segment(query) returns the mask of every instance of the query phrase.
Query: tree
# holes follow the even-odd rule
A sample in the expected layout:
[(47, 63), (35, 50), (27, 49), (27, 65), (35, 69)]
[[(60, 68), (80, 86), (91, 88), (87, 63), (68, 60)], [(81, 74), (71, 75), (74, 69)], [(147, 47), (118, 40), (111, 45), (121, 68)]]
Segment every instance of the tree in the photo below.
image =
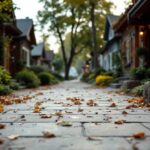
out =
[[(88, 36), (85, 36), (83, 37), (84, 41), (84, 43), (86, 39), (86, 44), (88, 40), (89, 43), (90, 41), (90, 46), (88, 43), (88, 48), (91, 48), (92, 50), (92, 59), (93, 69), (95, 70), (99, 67), (98, 58), (98, 52), (100, 48), (103, 44), (103, 35), (102, 37), (104, 30), (104, 22), (106, 15), (111, 13), (111, 8), (114, 6), (112, 2), (109, 2), (105, 0), (66, 0), (67, 2), (72, 4), (75, 5), (81, 5), (81, 4), (85, 6), (86, 10), (84, 10), (84, 15), (86, 20), (86, 24), (84, 25), (83, 29), (88, 29), (90, 30), (86, 30), (87, 35), (90, 34), (92, 35), (87, 37), (89, 38), (85, 38)], [(89, 25), (90, 23), (90, 27)], [(84, 33), (83, 35), (85, 35)], [(85, 49), (85, 46), (84, 47)]]
[[(77, 7), (75, 7), (75, 6), (65, 2), (63, 3), (62, 4), (62, 0), (40, 0), (40, 2), (44, 3), (44, 10), (38, 12), (38, 19), (42, 27), (42, 29), (45, 25), (48, 26), (48, 30), (51, 32), (53, 32), (58, 39), (61, 46), (62, 55), (64, 60), (65, 70), (65, 79), (69, 79), (69, 71), (74, 57), (76, 53), (77, 41), (77, 33), (78, 29), (81, 24), (82, 10), (81, 6)], [(70, 32), (71, 36), (70, 37), (70, 53), (69, 57), (67, 57), (64, 43), (64, 39), (67, 32)]]

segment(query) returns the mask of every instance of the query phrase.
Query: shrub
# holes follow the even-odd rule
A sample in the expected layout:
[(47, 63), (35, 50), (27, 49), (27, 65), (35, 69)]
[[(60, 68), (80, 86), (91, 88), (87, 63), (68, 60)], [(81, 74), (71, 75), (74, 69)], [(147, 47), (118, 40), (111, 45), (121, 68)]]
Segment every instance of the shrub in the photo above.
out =
[(16, 77), (17, 81), (18, 81), (22, 84), (29, 88), (36, 87), (40, 85), (40, 81), (34, 72), (33, 72), (29, 70), (24, 70), (22, 71), (18, 73), (17, 73)]
[(136, 52), (138, 56), (141, 56), (145, 54), (146, 53), (146, 49), (144, 47), (140, 47), (136, 49)]
[(99, 85), (108, 85), (112, 82), (113, 78), (112, 76), (104, 75), (100, 75), (96, 77), (96, 84)]
[(38, 74), (42, 72), (45, 72), (47, 69), (45, 67), (37, 65), (38, 66), (31, 66), (30, 69), (32, 71), (36, 74)]
[(64, 79), (64, 77), (63, 77), (59, 74), (60, 73), (52, 72), (53, 76), (59, 81), (63, 81)]
[(11, 77), (10, 73), (1, 66), (0, 67), (0, 84), (4, 84), (8, 85), (9, 84), (11, 80)]
[(18, 90), (19, 88), (19, 83), (12, 81), (11, 81), (9, 85), (12, 90)]
[(40, 80), (42, 85), (49, 85), (58, 83), (58, 81), (51, 73), (45, 72), (41, 72), (43, 73), (40, 73), (38, 77), (39, 77)]
[(8, 85), (6, 85), (0, 84), (0, 95), (6, 95), (11, 93), (12, 91)]
[(83, 73), (82, 78), (81, 76), (81, 81), (88, 82), (88, 77), (90, 76), (91, 72), (87, 73)]
[(138, 67), (140, 68), (135, 68), (131, 69), (130, 73), (133, 78), (136, 79), (140, 80), (145, 78), (146, 76), (146, 69), (142, 67)]
[(141, 86), (138, 86), (132, 89), (131, 92), (133, 94), (136, 96), (142, 96), (144, 88), (144, 85), (139, 85)]

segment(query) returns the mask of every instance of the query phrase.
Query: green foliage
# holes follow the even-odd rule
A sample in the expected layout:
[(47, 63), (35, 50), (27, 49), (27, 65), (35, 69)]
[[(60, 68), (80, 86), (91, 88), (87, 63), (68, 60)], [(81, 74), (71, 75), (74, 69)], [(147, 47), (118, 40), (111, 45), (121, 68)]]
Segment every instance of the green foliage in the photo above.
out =
[(40, 74), (39, 73), (47, 71), (47, 69), (46, 68), (42, 66), (37, 65), (35, 66), (31, 66), (30, 69), (32, 71), (36, 74)]
[(18, 73), (17, 73), (16, 77), (17, 81), (29, 88), (33, 88), (39, 86), (40, 85), (40, 81), (34, 72), (33, 72), (29, 70), (24, 69), (26, 70), (21, 71)]
[(11, 80), (11, 76), (9, 72), (1, 66), (0, 67), (0, 84), (4, 84), (8, 85), (9, 84)]
[(38, 75), (38, 76), (41, 82), (41, 85), (50, 85), (58, 83), (57, 79), (50, 73), (47, 72), (43, 72)]
[(11, 93), (12, 91), (8, 85), (0, 84), (0, 95), (6, 95)]
[(144, 56), (146, 52), (146, 49), (144, 47), (140, 47), (136, 49), (136, 52), (138, 56)]
[[(96, 0), (92, 1), (86, 0), (64, 0), (63, 2), (60, 0), (52, 0), (50, 1), (40, 0), (41, 3), (43, 3), (43, 10), (39, 11), (38, 14), (38, 18), (42, 31), (44, 27), (44, 26), (48, 27), (48, 30), (52, 32), (58, 39), (61, 46), (60, 46), (62, 51), (64, 64), (65, 69), (70, 67), (72, 64), (73, 59), (75, 55), (84, 50), (89, 53), (91, 52), (91, 49), (93, 49), (91, 37), (96, 37), (97, 41), (97, 45), (102, 46), (103, 42), (102, 36), (104, 32), (104, 27), (105, 17), (106, 15), (111, 13), (112, 3), (105, 0)], [(90, 28), (89, 23), (93, 17), (90, 16), (94, 15), (95, 17), (95, 27), (96, 31), (93, 36), (87, 36), (87, 35), (91, 35), (91, 30), (93, 31), (91, 27)], [(67, 42), (69, 42), (68, 46), (69, 52), (66, 52), (66, 48), (65, 46), (64, 39), (68, 32), (69, 31), (70, 32), (70, 36), (68, 37)], [(91, 8), (93, 4), (95, 5), (95, 9), (94, 14), (91, 15)], [(80, 28), (80, 32), (78, 32), (79, 30)], [(60, 63), (55, 63), (58, 64)]]
[(139, 85), (141, 86), (138, 86), (132, 89), (130, 93), (135, 95), (136, 96), (142, 96), (144, 89), (144, 85)]
[(10, 89), (15, 90), (19, 90), (20, 86), (19, 83), (12, 81), (11, 81), (9, 85)]
[(63, 81), (64, 80), (64, 76), (63, 78), (59, 73), (55, 72), (52, 72), (53, 76), (59, 81)]
[(136, 79), (141, 80), (146, 78), (146, 68), (140, 67), (139, 68), (135, 68), (131, 69), (130, 73), (133, 78)]
[(0, 1), (0, 22), (7, 22), (11, 20), (12, 18), (11, 19), (11, 14), (13, 10), (13, 5), (12, 0), (2, 0), (4, 1)]

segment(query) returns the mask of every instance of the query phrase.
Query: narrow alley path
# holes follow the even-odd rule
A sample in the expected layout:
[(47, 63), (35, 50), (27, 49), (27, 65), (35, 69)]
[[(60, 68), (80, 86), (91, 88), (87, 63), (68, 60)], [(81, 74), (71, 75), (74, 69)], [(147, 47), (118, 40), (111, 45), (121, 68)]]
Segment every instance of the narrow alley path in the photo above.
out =
[[(0, 126), (4, 125), (0, 130), (0, 149), (3, 150), (150, 150), (150, 112), (149, 108), (136, 108), (126, 109), (131, 103), (126, 102), (129, 97), (116, 93), (114, 89), (106, 88), (97, 88), (75, 80), (71, 81), (67, 81), (51, 87), (39, 90), (27, 90), (15, 93), (20, 96), (24, 93), (24, 100), (26, 103), (8, 105), (4, 107), (5, 111), (0, 114)], [(141, 140), (140, 132), (145, 134), (145, 138)], [(18, 99), (18, 97), (14, 97), (13, 99)]]

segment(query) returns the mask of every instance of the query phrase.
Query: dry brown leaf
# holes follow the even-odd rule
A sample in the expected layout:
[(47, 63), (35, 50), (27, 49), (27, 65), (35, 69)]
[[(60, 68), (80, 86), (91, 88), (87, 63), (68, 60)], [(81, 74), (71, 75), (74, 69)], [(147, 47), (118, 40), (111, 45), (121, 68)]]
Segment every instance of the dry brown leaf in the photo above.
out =
[(1, 124), (0, 125), (0, 129), (4, 129), (6, 126), (7, 125)]
[(75, 106), (76, 105), (81, 105), (82, 103), (78, 100), (77, 100), (73, 102)]
[(3, 144), (4, 143), (4, 139), (0, 138), (0, 144)]
[(113, 123), (120, 125), (124, 124), (125, 121), (123, 120), (118, 120)]
[(56, 137), (54, 133), (52, 133), (49, 131), (44, 131), (42, 132), (44, 137), (47, 138), (52, 138)]
[(90, 99), (92, 100), (88, 100), (87, 105), (90, 106), (97, 106), (97, 104), (94, 100)]
[(138, 139), (142, 139), (145, 138), (145, 133), (143, 132), (138, 132), (134, 134), (133, 133), (133, 137)]
[(110, 106), (111, 107), (116, 107), (117, 106), (116, 103), (113, 102)]
[(84, 110), (80, 108), (78, 108), (78, 112), (83, 112)]
[(122, 112), (123, 115), (127, 115), (129, 113), (125, 111)]
[(58, 116), (62, 116), (63, 115), (62, 112), (55, 112), (55, 115)]
[(42, 119), (52, 118), (52, 116), (51, 115), (43, 114), (41, 116)]

